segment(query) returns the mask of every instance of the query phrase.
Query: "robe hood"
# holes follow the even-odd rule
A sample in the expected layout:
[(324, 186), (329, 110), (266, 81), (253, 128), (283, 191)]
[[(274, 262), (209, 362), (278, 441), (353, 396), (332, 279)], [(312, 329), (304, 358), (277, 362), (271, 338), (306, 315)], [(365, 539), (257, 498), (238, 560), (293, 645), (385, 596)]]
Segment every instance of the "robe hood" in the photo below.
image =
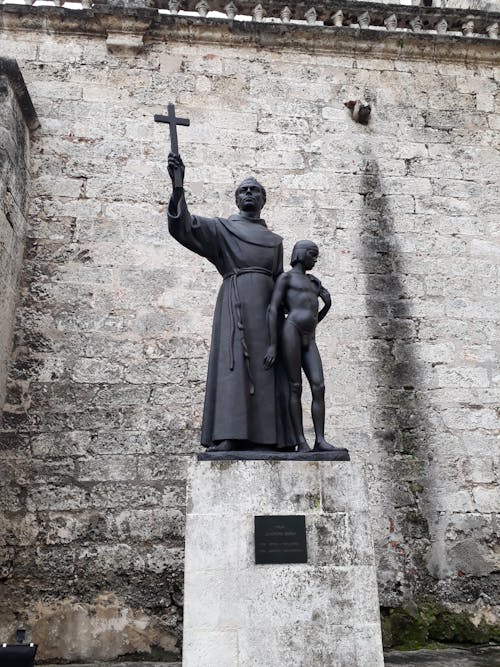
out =
[(246, 218), (238, 214), (235, 214), (226, 219), (219, 218), (220, 223), (232, 234), (243, 241), (252, 244), (270, 248), (278, 246), (282, 243), (282, 237), (269, 230), (266, 225), (265, 221), (261, 219), (251, 222)]

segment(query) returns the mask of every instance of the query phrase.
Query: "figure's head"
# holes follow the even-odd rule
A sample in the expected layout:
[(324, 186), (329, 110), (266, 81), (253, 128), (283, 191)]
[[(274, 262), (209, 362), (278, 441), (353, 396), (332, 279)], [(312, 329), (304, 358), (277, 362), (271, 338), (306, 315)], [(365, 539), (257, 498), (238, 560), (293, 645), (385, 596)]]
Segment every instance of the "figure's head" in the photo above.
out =
[(254, 178), (250, 177), (243, 180), (237, 188), (235, 194), (236, 205), (240, 211), (259, 215), (266, 202), (266, 192), (263, 186)]
[(309, 240), (301, 240), (296, 243), (293, 249), (290, 263), (292, 267), (300, 262), (307, 271), (313, 268), (318, 258), (319, 252), (318, 246), (313, 242)]

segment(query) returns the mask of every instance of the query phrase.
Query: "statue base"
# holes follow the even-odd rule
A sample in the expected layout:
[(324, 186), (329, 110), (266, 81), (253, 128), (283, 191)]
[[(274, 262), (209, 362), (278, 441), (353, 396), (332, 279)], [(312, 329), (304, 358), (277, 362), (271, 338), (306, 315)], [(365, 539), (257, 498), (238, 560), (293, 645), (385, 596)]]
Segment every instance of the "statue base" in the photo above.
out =
[(332, 665), (384, 667), (374, 554), (371, 533), (371, 523), (361, 469), (354, 464), (312, 460), (298, 462), (283, 460), (230, 460), (193, 460), (188, 474), (185, 565), (183, 667), (249, 667), (253, 665), (268, 665), (274, 667), (300, 667), (312, 665)]
[(274, 449), (268, 449), (261, 448), (257, 449), (226, 451), (228, 452), (207, 451), (196, 455), (199, 461), (245, 460), (280, 461), (349, 461), (350, 457), (347, 449), (341, 448), (329, 451), (313, 451), (305, 452), (281, 451)]

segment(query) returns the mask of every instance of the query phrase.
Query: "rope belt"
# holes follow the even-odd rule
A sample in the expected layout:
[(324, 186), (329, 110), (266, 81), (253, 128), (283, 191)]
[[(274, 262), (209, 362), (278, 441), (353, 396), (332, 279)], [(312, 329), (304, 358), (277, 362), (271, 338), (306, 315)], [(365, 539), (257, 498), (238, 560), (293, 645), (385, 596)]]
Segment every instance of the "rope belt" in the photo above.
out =
[(229, 357), (230, 361), (230, 371), (234, 370), (235, 361), (234, 350), (234, 339), (237, 328), (241, 333), (240, 339), (245, 362), (245, 366), (249, 382), (249, 389), (250, 395), (254, 395), (255, 391), (250, 365), (250, 357), (245, 336), (244, 326), (241, 309), (241, 304), (237, 282), (237, 278), (242, 275), (252, 273), (260, 274), (272, 277), (272, 272), (261, 267), (245, 267), (223, 275), (224, 280), (229, 279), (229, 304), (231, 328)]

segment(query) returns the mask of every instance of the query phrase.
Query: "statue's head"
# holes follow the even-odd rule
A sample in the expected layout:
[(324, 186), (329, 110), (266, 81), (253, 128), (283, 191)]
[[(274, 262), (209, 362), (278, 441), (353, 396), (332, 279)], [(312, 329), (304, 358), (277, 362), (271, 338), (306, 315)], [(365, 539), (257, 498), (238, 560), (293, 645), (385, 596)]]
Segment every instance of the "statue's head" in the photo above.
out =
[(300, 240), (294, 246), (292, 252), (291, 261), (290, 263), (292, 267), (300, 262), (306, 270), (312, 269), (316, 263), (319, 253), (319, 248), (315, 243), (309, 240)]
[(266, 202), (266, 190), (255, 178), (251, 177), (243, 180), (237, 188), (235, 194), (235, 199), (237, 207), (241, 211), (253, 214), (259, 214)]

